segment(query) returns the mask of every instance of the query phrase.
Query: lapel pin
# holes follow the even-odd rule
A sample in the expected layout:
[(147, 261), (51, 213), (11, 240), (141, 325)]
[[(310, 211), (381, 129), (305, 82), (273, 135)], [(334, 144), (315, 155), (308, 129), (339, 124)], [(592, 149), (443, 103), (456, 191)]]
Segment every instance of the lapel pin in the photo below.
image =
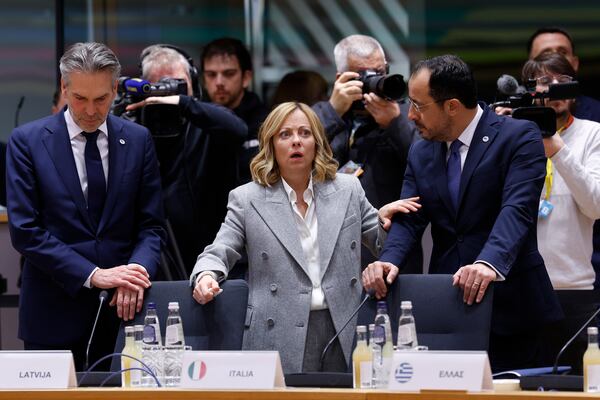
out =
[(483, 136), (482, 140), (485, 144), (486, 143), (489, 141), (489, 137), (487, 136)]
[(119, 142), (122, 146), (123, 145), (127, 142), (122, 138), (120, 140), (119, 138)]

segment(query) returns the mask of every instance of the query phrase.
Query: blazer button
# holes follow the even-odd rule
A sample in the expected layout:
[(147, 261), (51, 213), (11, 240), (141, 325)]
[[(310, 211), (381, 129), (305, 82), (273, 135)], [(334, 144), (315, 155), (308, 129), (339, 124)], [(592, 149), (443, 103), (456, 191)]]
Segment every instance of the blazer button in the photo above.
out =
[(261, 254), (263, 260), (264, 260), (268, 259), (268, 255), (267, 253), (263, 251)]
[(267, 325), (270, 327), (274, 326), (275, 323), (273, 319), (272, 318), (268, 318), (267, 321)]
[(355, 240), (352, 241), (350, 246), (353, 251), (355, 249), (357, 244)]
[(457, 241), (461, 243), (462, 243), (464, 239), (463, 235), (458, 235), (457, 237)]
[(351, 286), (352, 286), (356, 285), (357, 281), (357, 278), (356, 277), (352, 277), (350, 281)]
[(276, 292), (278, 288), (278, 286), (277, 285), (273, 283), (273, 284), (270, 285), (270, 291), (272, 292)]

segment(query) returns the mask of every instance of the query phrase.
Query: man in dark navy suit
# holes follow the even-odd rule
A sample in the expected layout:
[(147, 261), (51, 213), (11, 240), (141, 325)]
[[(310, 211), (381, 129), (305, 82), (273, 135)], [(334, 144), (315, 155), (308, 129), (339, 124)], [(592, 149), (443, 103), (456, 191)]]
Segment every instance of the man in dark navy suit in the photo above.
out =
[(429, 272), (453, 274), (453, 284), (462, 288), (464, 303), (480, 302), (490, 284), (495, 281), (490, 357), (494, 370), (538, 365), (538, 337), (543, 324), (562, 316), (542, 259), (537, 249), (536, 226), (539, 197), (544, 180), (546, 163), (540, 130), (533, 123), (495, 115), (493, 111), (477, 104), (475, 82), (469, 67), (457, 56), (441, 56), (418, 63), (409, 81), (409, 118), (415, 122), (425, 140), (416, 143), (411, 147), (401, 198), (420, 196), (421, 210), (411, 215), (396, 215), (379, 261), (369, 265), (362, 274), (365, 288), (375, 288), (378, 298), (387, 294), (384, 278), (391, 284), (408, 252), (420, 238), (427, 224), (432, 224), (433, 249)]
[(117, 89), (120, 65), (114, 53), (105, 45), (97, 43), (77, 43), (68, 49), (60, 60), (61, 90), (68, 104), (62, 112), (15, 128), (10, 138), (7, 156), (7, 191), (10, 231), (13, 245), (25, 258), (20, 299), (19, 336), (27, 349), (67, 349), (73, 352), (77, 370), (83, 369), (86, 363), (86, 348), (99, 302), (99, 294), (102, 289), (110, 289), (110, 303), (117, 309), (103, 309), (90, 351), (89, 363), (112, 351), (120, 319), (131, 320), (141, 309), (145, 290), (158, 267), (161, 244), (164, 238), (159, 171), (150, 134), (145, 128), (108, 114)]

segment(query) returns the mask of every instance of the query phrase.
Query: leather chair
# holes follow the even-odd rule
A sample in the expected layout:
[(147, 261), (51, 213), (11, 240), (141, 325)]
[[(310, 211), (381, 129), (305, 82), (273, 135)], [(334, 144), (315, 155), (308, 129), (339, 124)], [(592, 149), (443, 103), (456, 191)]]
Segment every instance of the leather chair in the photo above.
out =
[[(130, 325), (143, 324), (148, 302), (154, 302), (157, 307), (157, 312), (160, 323), (162, 337), (165, 338), (166, 322), (169, 302), (178, 301), (183, 325), (186, 345), (191, 345), (193, 350), (241, 350), (243, 337), (248, 297), (248, 286), (245, 280), (227, 280), (219, 284), (224, 291), (212, 301), (205, 305), (201, 305), (192, 298), (192, 289), (188, 280), (179, 281), (159, 281), (153, 282), (151, 288), (146, 291), (143, 308), (141, 312), (137, 314), (134, 320), (121, 324), (115, 347), (115, 352), (120, 352), (124, 345), (124, 325)], [(111, 370), (115, 371), (119, 370), (120, 359), (114, 357), (111, 366)]]
[[(488, 350), (493, 297), (493, 284), (489, 286), (481, 303), (469, 306), (463, 302), (463, 291), (458, 287), (452, 286), (452, 275), (436, 274), (400, 274), (388, 289), (388, 294), (386, 300), (391, 321), (394, 344), (396, 344), (397, 336), (398, 320), (401, 313), (400, 306), (403, 299), (412, 301), (419, 345), (425, 345), (431, 350)], [(359, 315), (358, 324), (366, 324), (373, 323), (376, 311), (376, 300), (371, 300), (365, 306)]]

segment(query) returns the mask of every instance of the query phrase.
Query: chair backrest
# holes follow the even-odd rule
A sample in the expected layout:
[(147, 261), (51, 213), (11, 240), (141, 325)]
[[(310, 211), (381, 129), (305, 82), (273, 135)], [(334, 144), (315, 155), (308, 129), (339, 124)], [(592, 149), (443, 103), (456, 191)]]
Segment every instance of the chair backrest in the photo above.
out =
[[(411, 300), (413, 307), (413, 314), (415, 318), (419, 345), (425, 345), (431, 350), (488, 350), (493, 296), (493, 285), (489, 286), (481, 303), (469, 306), (463, 302), (463, 291), (458, 287), (452, 286), (452, 275), (436, 274), (415, 275), (407, 274), (401, 274), (388, 289), (387, 301), (394, 341), (396, 344), (398, 320), (401, 314), (400, 305), (403, 300)], [(375, 315), (375, 300), (359, 315), (359, 324), (372, 323)]]
[[(178, 301), (183, 325), (186, 345), (192, 346), (193, 350), (241, 350), (248, 297), (248, 286), (245, 280), (227, 280), (219, 284), (224, 291), (212, 301), (205, 305), (201, 305), (192, 298), (192, 289), (188, 280), (179, 281), (155, 281), (145, 294), (144, 305), (142, 311), (136, 315), (135, 319), (121, 325), (115, 346), (115, 352), (120, 352), (124, 345), (124, 326), (128, 325), (143, 324), (148, 302), (155, 302), (160, 323), (162, 337), (165, 338), (166, 322), (168, 311), (168, 302)], [(120, 360), (114, 357), (110, 369), (117, 371), (120, 367)]]

